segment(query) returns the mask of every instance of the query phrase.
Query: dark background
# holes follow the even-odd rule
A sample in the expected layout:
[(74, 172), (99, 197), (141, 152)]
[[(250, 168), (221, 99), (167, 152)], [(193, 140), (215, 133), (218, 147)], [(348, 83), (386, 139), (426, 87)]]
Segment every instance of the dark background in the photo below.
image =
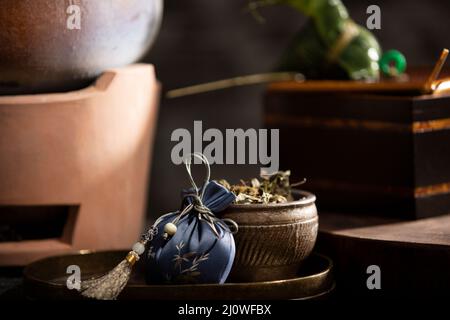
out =
[[(244, 0), (166, 0), (164, 18), (159, 38), (145, 61), (155, 64), (158, 77), (165, 90), (208, 81), (240, 75), (271, 71), (290, 40), (306, 21), (305, 17), (290, 7), (278, 6), (265, 8), (260, 11), (267, 21), (262, 25), (244, 10), (248, 2)], [(171, 150), (175, 143), (170, 141), (171, 132), (179, 127), (193, 130), (193, 120), (202, 120), (204, 130), (211, 128), (260, 128), (262, 124), (262, 101), (264, 85), (226, 90), (171, 100), (162, 98), (153, 157), (149, 196), (149, 211), (153, 217), (179, 208), (179, 193), (182, 187), (189, 186), (184, 167), (173, 165), (170, 158)], [(442, 49), (450, 46), (449, 36), (450, 24), (450, 1), (399, 0), (381, 1), (347, 0), (345, 4), (354, 20), (364, 26), (367, 18), (366, 9), (371, 3), (381, 7), (381, 30), (374, 31), (384, 50), (396, 48), (404, 53), (410, 65), (433, 65)], [(260, 166), (228, 165), (213, 165), (213, 178), (224, 178), (233, 181), (258, 175)]]

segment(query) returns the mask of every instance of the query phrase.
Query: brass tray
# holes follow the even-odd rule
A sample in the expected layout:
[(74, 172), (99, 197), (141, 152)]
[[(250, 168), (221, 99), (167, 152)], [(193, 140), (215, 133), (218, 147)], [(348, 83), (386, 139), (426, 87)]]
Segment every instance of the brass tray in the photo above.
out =
[[(190, 285), (147, 285), (144, 280), (142, 268), (144, 264), (138, 264), (127, 286), (118, 298), (122, 300), (234, 300), (269, 299), (309, 299), (322, 298), (330, 293), (335, 288), (332, 275), (333, 264), (331, 260), (325, 256), (313, 253), (299, 270), (298, 277), (290, 279), (273, 281), (246, 283), (204, 284)], [(77, 291), (67, 289), (66, 282), (69, 275), (66, 271), (68, 266), (77, 264), (80, 268), (82, 280), (103, 274), (112, 268), (126, 255), (127, 251), (110, 251), (91, 253), (82, 251), (77, 254), (51, 257), (32, 263), (24, 269), (24, 282), (26, 296), (31, 299), (82, 299)]]

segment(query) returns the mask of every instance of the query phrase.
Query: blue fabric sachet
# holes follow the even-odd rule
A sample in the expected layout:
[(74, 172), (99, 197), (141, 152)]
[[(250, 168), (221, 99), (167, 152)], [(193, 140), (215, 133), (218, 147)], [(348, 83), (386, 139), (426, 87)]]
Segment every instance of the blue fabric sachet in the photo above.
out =
[[(225, 221), (218, 218), (214, 215), (227, 208), (235, 199), (235, 195), (217, 182), (209, 181), (201, 192), (202, 196), (201, 200), (192, 189), (183, 192), (183, 210), (171, 213), (163, 217), (157, 227), (157, 232), (147, 252), (147, 282), (152, 283), (225, 283), (233, 263), (235, 254), (235, 244), (232, 231)], [(177, 228), (174, 235), (168, 237), (164, 229), (166, 224), (175, 222)], [(188, 213), (182, 213), (188, 209)]]

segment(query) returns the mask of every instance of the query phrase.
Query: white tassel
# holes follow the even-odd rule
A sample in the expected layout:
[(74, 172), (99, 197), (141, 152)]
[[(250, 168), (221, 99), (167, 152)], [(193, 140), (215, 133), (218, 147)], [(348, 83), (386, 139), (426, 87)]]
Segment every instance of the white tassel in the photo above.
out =
[(134, 263), (139, 259), (139, 255), (134, 251), (130, 251), (126, 258), (119, 263), (115, 268), (103, 276), (99, 278), (82, 282), (81, 291), (82, 296), (89, 298), (100, 300), (115, 300), (123, 290), (130, 278)]

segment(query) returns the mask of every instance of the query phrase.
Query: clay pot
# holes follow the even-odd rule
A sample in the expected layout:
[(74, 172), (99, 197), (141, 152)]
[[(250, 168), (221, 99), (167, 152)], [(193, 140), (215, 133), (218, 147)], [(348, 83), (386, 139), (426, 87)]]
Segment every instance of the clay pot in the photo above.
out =
[[(142, 230), (146, 212), (148, 176), (151, 160), (153, 140), (156, 125), (160, 87), (156, 79), (153, 65), (136, 64), (122, 68), (108, 70), (99, 77), (95, 84), (82, 90), (63, 93), (0, 97), (0, 226), (13, 226), (12, 230), (18, 230), (20, 240), (15, 237), (0, 242), (0, 266), (21, 266), (46, 256), (82, 250), (106, 250), (130, 247)], [(46, 235), (46, 229), (55, 230)]]
[[(163, 0), (115, 0), (103, 1), (81, 0), (3, 0), (1, 4), (0, 17), (0, 94), (17, 94), (51, 92), (75, 90), (87, 85), (104, 71), (111, 68), (121, 67), (135, 62), (142, 57), (154, 41), (158, 32), (162, 16)], [(79, 24), (74, 19), (79, 17)]]
[(221, 217), (232, 219), (239, 225), (239, 232), (235, 234), (236, 254), (232, 270), (228, 280), (234, 282), (246, 282), (280, 280), (295, 277), (302, 263), (310, 254), (315, 244), (318, 230), (318, 218), (314, 195), (308, 192), (297, 190), (293, 190), (295, 201), (279, 204), (253, 204), (231, 205)]

